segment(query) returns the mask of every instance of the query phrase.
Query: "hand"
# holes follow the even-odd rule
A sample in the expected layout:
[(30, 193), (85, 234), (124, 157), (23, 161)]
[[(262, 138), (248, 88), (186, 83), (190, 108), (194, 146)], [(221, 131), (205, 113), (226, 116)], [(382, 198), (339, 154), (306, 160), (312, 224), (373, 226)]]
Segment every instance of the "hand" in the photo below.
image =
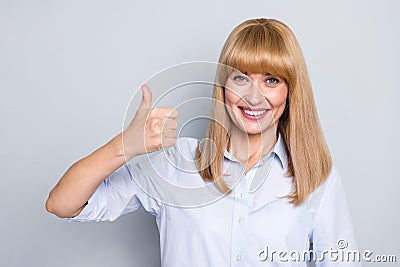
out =
[(142, 101), (133, 119), (123, 133), (124, 150), (127, 161), (135, 156), (159, 150), (164, 147), (174, 146), (176, 139), (176, 129), (178, 128), (178, 124), (176, 120), (178, 113), (174, 108), (151, 108), (152, 97), (152, 93), (150, 89), (147, 85), (142, 85)]

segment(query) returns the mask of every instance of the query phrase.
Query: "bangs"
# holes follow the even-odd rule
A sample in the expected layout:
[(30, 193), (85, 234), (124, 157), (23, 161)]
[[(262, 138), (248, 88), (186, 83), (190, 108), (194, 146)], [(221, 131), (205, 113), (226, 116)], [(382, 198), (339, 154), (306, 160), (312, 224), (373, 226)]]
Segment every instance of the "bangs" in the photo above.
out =
[(290, 81), (294, 72), (292, 68), (293, 64), (293, 59), (289, 55), (289, 50), (281, 35), (273, 29), (261, 25), (256, 27), (250, 27), (243, 29), (239, 32), (235, 33), (235, 38), (229, 38), (233, 41), (230, 43), (226, 43), (225, 52), (225, 57), (220, 59), (220, 63), (246, 73), (269, 73), (278, 76)]

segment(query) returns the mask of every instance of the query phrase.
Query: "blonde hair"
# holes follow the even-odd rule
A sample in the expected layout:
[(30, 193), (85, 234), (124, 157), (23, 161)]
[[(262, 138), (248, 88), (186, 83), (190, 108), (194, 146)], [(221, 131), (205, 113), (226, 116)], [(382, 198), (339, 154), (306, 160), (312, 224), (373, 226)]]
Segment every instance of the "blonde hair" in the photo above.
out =
[[(319, 121), (311, 85), (302, 51), (292, 31), (282, 22), (272, 19), (259, 18), (247, 20), (236, 27), (231, 33), (226, 41), (220, 54), (219, 63), (226, 65), (244, 72), (253, 73), (270, 73), (284, 78), (288, 86), (288, 93), (285, 110), (279, 120), (278, 129), (284, 141), (288, 162), (288, 170), (286, 177), (294, 176), (292, 192), (287, 196), (294, 205), (300, 205), (319, 185), (325, 181), (329, 174), (332, 166), (332, 160)], [(205, 138), (210, 138), (215, 144), (215, 148), (211, 142), (201, 142), (196, 151), (196, 161), (197, 167), (203, 179), (214, 181), (219, 190), (225, 193), (230, 193), (232, 189), (228, 187), (222, 177), (222, 169), (224, 154), (229, 138), (228, 132), (229, 120), (225, 107), (217, 102), (224, 102), (224, 89), (222, 81), (226, 80), (226, 73), (219, 71), (217, 75), (217, 81), (213, 92), (214, 104), (212, 108), (210, 121)], [(212, 153), (215, 153), (213, 160), (210, 160)]]

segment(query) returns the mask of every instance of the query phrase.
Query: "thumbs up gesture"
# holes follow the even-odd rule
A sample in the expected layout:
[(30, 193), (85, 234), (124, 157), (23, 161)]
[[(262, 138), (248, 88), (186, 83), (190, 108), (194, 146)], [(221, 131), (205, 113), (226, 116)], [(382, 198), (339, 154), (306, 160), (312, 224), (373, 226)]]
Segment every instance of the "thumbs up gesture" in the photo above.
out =
[(176, 134), (176, 129), (178, 128), (178, 124), (176, 118), (178, 114), (176, 110), (172, 108), (151, 108), (152, 97), (152, 93), (150, 89), (147, 85), (142, 85), (142, 101), (133, 119), (123, 133), (124, 151), (127, 160), (139, 155), (159, 150), (164, 147), (172, 146), (175, 144)]

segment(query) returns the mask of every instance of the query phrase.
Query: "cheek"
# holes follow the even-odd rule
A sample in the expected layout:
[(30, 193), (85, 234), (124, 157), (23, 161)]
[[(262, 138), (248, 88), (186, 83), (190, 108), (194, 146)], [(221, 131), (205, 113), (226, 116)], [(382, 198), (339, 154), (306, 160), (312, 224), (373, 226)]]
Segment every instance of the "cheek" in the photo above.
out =
[(231, 106), (240, 101), (240, 96), (239, 98), (236, 94), (229, 90), (225, 90), (225, 104), (229, 106)]
[(286, 103), (287, 96), (288, 92), (287, 88), (282, 88), (280, 89), (275, 91), (266, 96), (266, 97), (271, 105), (276, 109), (282, 108), (283, 109)]

